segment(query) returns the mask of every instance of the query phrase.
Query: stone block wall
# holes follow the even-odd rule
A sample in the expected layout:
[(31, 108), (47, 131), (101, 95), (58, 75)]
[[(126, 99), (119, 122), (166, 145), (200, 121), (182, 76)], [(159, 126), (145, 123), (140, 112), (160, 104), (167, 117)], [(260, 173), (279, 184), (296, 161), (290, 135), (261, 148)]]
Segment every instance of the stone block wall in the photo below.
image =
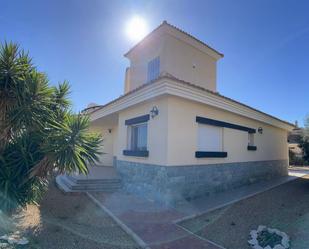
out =
[(269, 180), (276, 177), (288, 175), (288, 160), (261, 161), (234, 163), (201, 165), (179, 166), (164, 166), (117, 160), (116, 163), (117, 170), (122, 179), (123, 185), (126, 191), (157, 201), (168, 204), (172, 204), (183, 201), (187, 201), (202, 196), (209, 195), (214, 193), (232, 189), (264, 180)]

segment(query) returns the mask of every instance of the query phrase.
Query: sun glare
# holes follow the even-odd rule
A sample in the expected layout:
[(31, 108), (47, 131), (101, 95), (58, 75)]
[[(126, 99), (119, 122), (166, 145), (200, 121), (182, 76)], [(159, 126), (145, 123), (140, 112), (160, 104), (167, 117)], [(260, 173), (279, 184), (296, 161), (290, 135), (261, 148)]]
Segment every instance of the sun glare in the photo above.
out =
[(134, 16), (131, 20), (129, 20), (126, 26), (126, 33), (131, 40), (134, 41), (139, 41), (143, 38), (145, 37), (148, 32), (148, 29), (146, 21), (142, 18), (138, 16)]

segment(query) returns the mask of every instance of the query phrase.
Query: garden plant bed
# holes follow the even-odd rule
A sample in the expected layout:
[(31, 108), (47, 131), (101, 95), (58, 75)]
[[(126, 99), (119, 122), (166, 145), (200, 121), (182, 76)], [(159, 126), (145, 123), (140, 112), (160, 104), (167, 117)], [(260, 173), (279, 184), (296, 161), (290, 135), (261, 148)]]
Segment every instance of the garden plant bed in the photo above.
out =
[(255, 249), (289, 249), (290, 247), (290, 240), (288, 235), (284, 232), (277, 230), (279, 229), (269, 228), (265, 226), (261, 225), (256, 229), (258, 230), (254, 230), (250, 231), (250, 240), (248, 240), (248, 243)]
[(291, 248), (296, 249), (300, 249), (309, 248), (309, 175), (304, 177), (287, 183), (273, 189), (228, 206), (179, 223), (183, 227), (198, 235), (230, 249), (249, 249), (253, 248), (248, 243), (248, 236), (251, 230), (255, 229), (261, 224), (268, 226), (266, 227), (276, 228), (287, 233), (290, 237), (291, 241)]
[(279, 237), (281, 236), (275, 234), (273, 235), (266, 231), (262, 231), (259, 235), (258, 241), (259, 243), (263, 248), (269, 245), (272, 248), (276, 246), (276, 245), (281, 243), (282, 237)]

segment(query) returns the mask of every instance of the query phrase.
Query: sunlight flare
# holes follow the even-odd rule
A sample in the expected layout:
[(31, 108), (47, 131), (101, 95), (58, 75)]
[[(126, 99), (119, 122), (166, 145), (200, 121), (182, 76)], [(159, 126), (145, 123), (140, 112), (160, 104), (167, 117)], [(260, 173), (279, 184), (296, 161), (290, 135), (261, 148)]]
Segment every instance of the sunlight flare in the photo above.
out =
[(148, 32), (148, 27), (146, 22), (142, 17), (138, 16), (134, 16), (133, 18), (129, 20), (126, 26), (126, 33), (130, 40), (135, 41), (139, 41), (143, 38), (145, 37)]

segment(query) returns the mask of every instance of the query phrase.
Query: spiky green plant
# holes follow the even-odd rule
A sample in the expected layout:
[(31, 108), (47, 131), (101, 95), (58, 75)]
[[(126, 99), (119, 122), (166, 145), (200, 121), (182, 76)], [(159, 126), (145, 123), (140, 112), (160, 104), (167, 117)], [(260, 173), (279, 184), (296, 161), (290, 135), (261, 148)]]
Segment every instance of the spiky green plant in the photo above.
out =
[(35, 202), (39, 199), (46, 188), (48, 176), (56, 169), (60, 172), (77, 172), (86, 174), (88, 171), (87, 164), (97, 162), (101, 140), (98, 135), (89, 132), (89, 117), (79, 114), (73, 114), (70, 110), (71, 105), (68, 96), (70, 89), (68, 82), (64, 82), (55, 87), (50, 86), (47, 76), (37, 70), (28, 54), (12, 43), (4, 43), (0, 48), (0, 210), (9, 211), (19, 206), (23, 206), (31, 202)]

